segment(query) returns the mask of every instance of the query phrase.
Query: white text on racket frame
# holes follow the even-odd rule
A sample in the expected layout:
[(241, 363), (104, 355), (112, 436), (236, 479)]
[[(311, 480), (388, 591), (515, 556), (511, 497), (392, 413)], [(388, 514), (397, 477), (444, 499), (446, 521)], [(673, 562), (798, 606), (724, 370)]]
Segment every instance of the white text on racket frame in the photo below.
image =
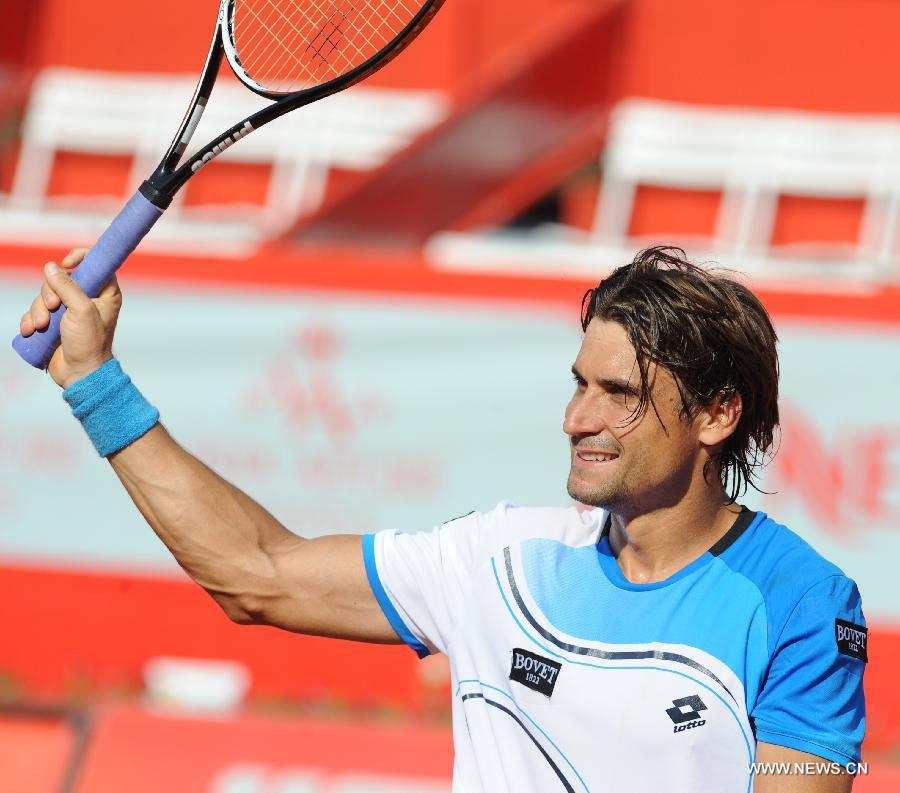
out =
[(242, 127), (216, 145), (200, 159), (191, 165), (191, 170), (195, 173), (203, 167), (210, 161), (220, 154), (239, 140), (246, 136), (255, 129), (249, 121), (245, 121)]

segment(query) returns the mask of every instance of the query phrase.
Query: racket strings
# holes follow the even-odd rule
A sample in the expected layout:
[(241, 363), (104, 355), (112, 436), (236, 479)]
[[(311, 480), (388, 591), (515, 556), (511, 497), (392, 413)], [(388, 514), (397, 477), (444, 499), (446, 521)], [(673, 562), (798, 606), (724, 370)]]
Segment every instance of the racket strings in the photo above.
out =
[(277, 3), (270, 0), (264, 2), (245, 2), (236, 4), (232, 24), (235, 47), (242, 66), (249, 75), (266, 88), (275, 88), (278, 84), (277, 78), (279, 70), (283, 71), (283, 63), (302, 65), (303, 61), (294, 49), (297, 41), (302, 41), (305, 35), (302, 19), (292, 17), (285, 9), (291, 8), (292, 4)]
[(267, 91), (286, 93), (314, 86), (341, 76), (372, 58), (393, 40), (412, 21), (426, 0), (235, 0), (230, 21), (231, 34), (239, 65), (252, 80)]
[[(269, 37), (277, 43), (277, 47), (269, 47), (268, 52), (256, 67), (259, 76), (265, 76), (266, 87), (284, 91), (294, 90), (290, 84), (298, 66), (301, 76), (311, 76), (315, 78), (340, 76), (341, 72), (328, 61), (327, 53), (322, 53), (326, 40), (332, 44), (331, 49), (336, 49), (337, 43), (330, 40), (333, 31), (339, 30), (339, 26), (331, 19), (326, 19), (325, 24), (320, 27), (303, 6), (295, 6), (300, 26), (272, 0), (268, 0), (270, 6), (280, 18), (280, 24), (275, 28), (268, 25), (256, 14), (256, 18), (262, 25)], [(261, 39), (264, 46), (268, 43), (264, 35)], [(293, 49), (302, 47), (300, 54)], [(322, 43), (317, 44), (317, 39), (322, 39)], [(323, 68), (327, 73), (322, 75)]]
[[(306, 52), (311, 53), (320, 61), (322, 66), (339, 74), (342, 72), (330, 63), (329, 58), (340, 51), (341, 44), (344, 42), (354, 49), (356, 54), (364, 60), (369, 56), (359, 47), (355, 41), (347, 37), (346, 32), (351, 27), (350, 17), (344, 13), (332, 2), (333, 12), (342, 18), (339, 22), (335, 22), (334, 16), (330, 18), (320, 30), (318, 34), (308, 45)], [(371, 46), (371, 41), (363, 36), (365, 42)], [(337, 41), (332, 41), (332, 36), (337, 34)], [(321, 44), (316, 43), (321, 39)], [(326, 45), (331, 45), (327, 50)], [(342, 28), (342, 24), (347, 26)], [(377, 48), (372, 52), (377, 52)]]
[[(302, 69), (308, 69), (311, 61), (318, 61), (318, 66), (330, 70), (333, 76), (339, 76), (340, 72), (333, 68), (322, 51), (328, 42), (332, 45), (331, 49), (335, 49), (337, 44), (329, 37), (339, 30), (339, 26), (329, 19), (326, 23), (306, 45), (300, 53), (295, 52), (292, 47), (302, 46), (308, 35), (307, 30), (299, 28), (292, 19), (283, 13), (280, 9), (276, 9), (282, 20), (280, 28), (275, 31), (267, 27), (267, 32), (276, 38), (278, 46), (270, 49), (268, 54), (258, 67), (259, 73), (267, 76), (267, 82), (274, 86), (280, 86), (290, 80), (294, 68), (298, 66)], [(299, 8), (304, 18), (303, 23), (315, 27), (315, 22), (303, 10)], [(285, 32), (286, 27), (291, 29)]]
[(241, 52), (241, 61), (245, 66), (253, 64), (255, 70), (262, 74), (271, 74), (273, 62), (277, 65), (281, 60), (296, 60), (297, 57), (286, 41), (287, 35), (285, 28), (292, 28), (297, 34), (301, 33), (291, 22), (288, 16), (281, 14), (281, 19), (271, 19), (267, 20), (252, 9), (249, 9), (258, 24), (255, 34), (254, 46), (252, 50)]

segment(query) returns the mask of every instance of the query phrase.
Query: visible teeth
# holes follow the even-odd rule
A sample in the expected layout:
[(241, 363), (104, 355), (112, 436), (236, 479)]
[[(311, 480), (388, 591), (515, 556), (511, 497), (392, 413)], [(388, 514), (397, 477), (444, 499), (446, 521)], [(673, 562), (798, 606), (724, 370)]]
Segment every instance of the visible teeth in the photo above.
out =
[(579, 456), (583, 459), (587, 461), (607, 461), (615, 459), (616, 455), (612, 454), (593, 454), (579, 453)]

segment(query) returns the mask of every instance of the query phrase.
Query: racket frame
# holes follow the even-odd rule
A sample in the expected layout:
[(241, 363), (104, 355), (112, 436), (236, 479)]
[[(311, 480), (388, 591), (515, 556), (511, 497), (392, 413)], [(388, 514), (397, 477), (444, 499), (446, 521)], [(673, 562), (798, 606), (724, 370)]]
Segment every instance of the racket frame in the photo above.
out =
[[(384, 47), (362, 63), (336, 78), (300, 91), (280, 95), (260, 91), (240, 67), (226, 21), (238, 0), (222, 0), (217, 21), (207, 59), (187, 111), (166, 153), (156, 169), (113, 220), (71, 275), (89, 297), (96, 297), (163, 214), (180, 188), (209, 161), (254, 130), (297, 108), (311, 103), (353, 85), (382, 67), (399, 54), (438, 11), (445, 0), (427, 0), (404, 28)], [(182, 159), (211, 95), (224, 57), (228, 60), (233, 70), (244, 85), (271, 100), (271, 104), (239, 121), (188, 158)], [(46, 370), (60, 341), (61, 325), (66, 309), (63, 305), (51, 311), (48, 326), (25, 337), (20, 334), (13, 339), (12, 347), (28, 364)]]
[[(441, 7), (445, 0), (427, 0), (400, 32), (377, 53), (347, 72), (321, 84), (287, 94), (271, 92), (258, 85), (243, 69), (233, 40), (231, 22), (233, 9), (237, 0), (222, 0), (207, 59), (186, 113), (168, 149), (154, 172), (141, 186), (139, 192), (159, 209), (166, 209), (180, 188), (210, 160), (251, 132), (289, 112), (350, 87), (380, 69), (402, 52)], [(190, 142), (213, 90), (224, 57), (238, 79), (250, 90), (274, 103), (240, 120), (182, 162), (182, 157)]]

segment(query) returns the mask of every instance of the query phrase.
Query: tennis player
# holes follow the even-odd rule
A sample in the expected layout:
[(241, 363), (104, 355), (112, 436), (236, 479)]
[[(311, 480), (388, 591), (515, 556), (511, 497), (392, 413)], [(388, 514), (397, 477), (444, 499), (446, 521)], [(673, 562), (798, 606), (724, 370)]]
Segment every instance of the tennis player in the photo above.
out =
[(850, 790), (864, 730), (863, 670), (868, 657), (865, 622), (856, 585), (790, 530), (738, 503), (772, 445), (778, 422), (776, 336), (766, 311), (746, 286), (690, 263), (677, 248), (645, 250), (588, 292), (582, 307), (583, 343), (572, 367), (575, 390), (562, 422), (572, 460), (567, 491), (592, 509), (519, 507), (506, 503), (450, 521), (428, 532), (301, 538), (178, 445), (114, 358), (111, 346), (122, 297), (114, 281), (93, 301), (65, 273), (79, 264), (83, 250), (47, 267), (42, 292), (20, 324), (25, 336), (48, 324), (48, 311), (65, 302), (61, 344), (48, 369), (100, 454), (105, 456), (147, 521), (183, 567), (237, 623), (269, 624), (296, 632), (384, 643), (404, 642), (420, 655), (446, 652), (453, 668), (454, 791), (469, 793), (584, 792), (843, 793)]

